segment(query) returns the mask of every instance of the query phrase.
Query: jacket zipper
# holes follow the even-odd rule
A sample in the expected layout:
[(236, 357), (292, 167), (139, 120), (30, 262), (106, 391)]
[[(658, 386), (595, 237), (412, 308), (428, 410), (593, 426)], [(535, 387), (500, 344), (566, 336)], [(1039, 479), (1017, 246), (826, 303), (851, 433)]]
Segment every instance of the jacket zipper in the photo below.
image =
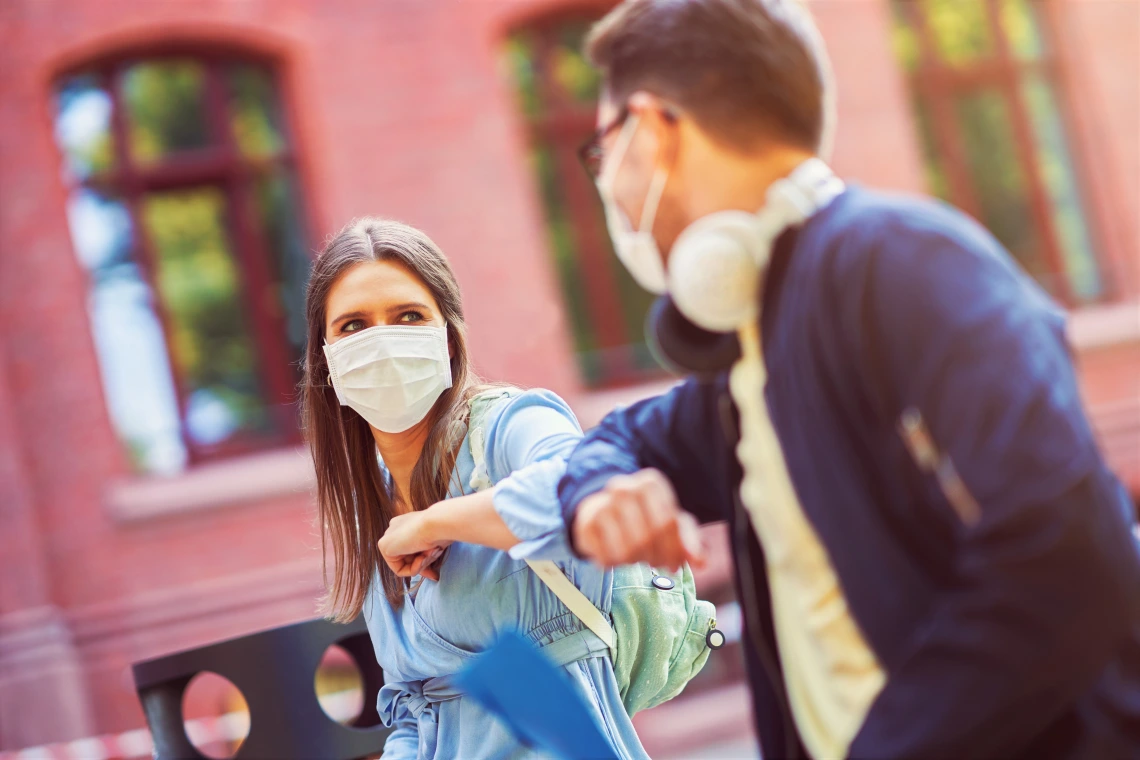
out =
[[(741, 579), (740, 587), (747, 598), (740, 600), (745, 617), (745, 625), (750, 641), (778, 699), (784, 738), (784, 751), (782, 757), (790, 759), (800, 757), (798, 750), (798, 734), (791, 717), (783, 679), (773, 657), (773, 650), (763, 635), (763, 630), (756, 616), (758, 606), (749, 538), (751, 523), (739, 494), (739, 483), (732, 493), (735, 518), (733, 537), (737, 567)], [(717, 398), (723, 433), (731, 449), (739, 435), (732, 418), (732, 401), (728, 395), (723, 393)]]
[(920, 411), (915, 407), (909, 407), (901, 413), (898, 424), (898, 431), (909, 453), (921, 472), (933, 476), (947, 501), (963, 525), (973, 527), (981, 519), (981, 508), (961, 477), (950, 456), (938, 448)]

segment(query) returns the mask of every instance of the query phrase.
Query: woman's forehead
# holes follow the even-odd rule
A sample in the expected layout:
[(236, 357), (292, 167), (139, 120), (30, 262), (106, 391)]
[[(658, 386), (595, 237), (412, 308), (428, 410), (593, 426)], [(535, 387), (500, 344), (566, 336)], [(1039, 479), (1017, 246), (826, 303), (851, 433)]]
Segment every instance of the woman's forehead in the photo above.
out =
[(346, 270), (334, 283), (330, 290), (326, 309), (330, 319), (344, 311), (381, 309), (387, 304), (413, 302), (421, 302), (438, 311), (438, 306), (431, 292), (415, 273), (398, 261), (385, 260), (359, 263)]

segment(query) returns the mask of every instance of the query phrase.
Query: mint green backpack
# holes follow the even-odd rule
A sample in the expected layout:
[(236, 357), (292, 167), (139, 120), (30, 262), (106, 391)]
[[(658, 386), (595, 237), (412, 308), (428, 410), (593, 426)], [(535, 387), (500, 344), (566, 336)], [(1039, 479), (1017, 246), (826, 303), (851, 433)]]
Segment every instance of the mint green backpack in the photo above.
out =
[[(613, 570), (612, 625), (567, 578), (555, 563), (547, 561), (527, 561), (534, 571), (572, 612), (611, 647), (612, 661), (623, 704), (630, 716), (676, 697), (707, 662), (711, 647), (719, 648), (724, 642), (723, 635), (715, 629), (715, 608), (711, 603), (697, 599), (692, 572), (687, 565), (677, 574), (659, 571), (643, 564), (618, 567)], [(482, 392), (471, 399), (468, 427), (468, 442), (475, 465), (469, 486), (477, 491), (493, 486), (486, 469), (484, 422), (487, 415), (496, 405), (507, 401), (522, 392), (515, 388), (501, 387)]]

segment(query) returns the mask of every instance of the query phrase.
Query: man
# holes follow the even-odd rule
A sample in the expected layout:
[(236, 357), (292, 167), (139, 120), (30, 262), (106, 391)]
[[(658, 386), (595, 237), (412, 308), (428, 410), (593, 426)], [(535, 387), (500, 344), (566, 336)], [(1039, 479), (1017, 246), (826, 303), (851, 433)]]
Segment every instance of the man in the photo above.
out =
[(730, 521), (758, 734), (765, 758), (1140, 757), (1140, 565), (1127, 496), (1101, 459), (1082, 409), (1059, 311), (1023, 276), (994, 239), (965, 216), (936, 203), (844, 187), (816, 157), (827, 139), (827, 66), (810, 18), (797, 0), (627, 0), (598, 24), (586, 50), (605, 78), (597, 135), (583, 155), (598, 181), (618, 255), (644, 287), (673, 297), (656, 311), (656, 341), (674, 363), (705, 371), (666, 394), (610, 414), (573, 454), (559, 492), (577, 552), (605, 565), (642, 561), (668, 567), (702, 558), (692, 522)]

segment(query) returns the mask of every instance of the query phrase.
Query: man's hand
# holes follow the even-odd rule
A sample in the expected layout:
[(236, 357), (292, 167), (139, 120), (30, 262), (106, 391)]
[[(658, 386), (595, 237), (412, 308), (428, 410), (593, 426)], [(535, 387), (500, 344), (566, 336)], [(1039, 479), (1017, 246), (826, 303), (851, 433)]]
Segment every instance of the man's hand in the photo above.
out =
[(655, 469), (645, 469), (631, 475), (613, 477), (603, 490), (590, 495), (581, 501), (572, 525), (573, 545), (582, 556), (606, 567), (639, 562), (674, 570), (686, 562), (697, 568), (704, 567), (705, 559), (696, 520), (680, 508), (673, 487), (665, 476)]
[(439, 575), (438, 568), (432, 566), (450, 542), (434, 538), (426, 509), (425, 511), (406, 513), (392, 518), (384, 534), (378, 542), (378, 548), (385, 561), (395, 574), (402, 577), (411, 577), (419, 574), (427, 578), (438, 581)]

